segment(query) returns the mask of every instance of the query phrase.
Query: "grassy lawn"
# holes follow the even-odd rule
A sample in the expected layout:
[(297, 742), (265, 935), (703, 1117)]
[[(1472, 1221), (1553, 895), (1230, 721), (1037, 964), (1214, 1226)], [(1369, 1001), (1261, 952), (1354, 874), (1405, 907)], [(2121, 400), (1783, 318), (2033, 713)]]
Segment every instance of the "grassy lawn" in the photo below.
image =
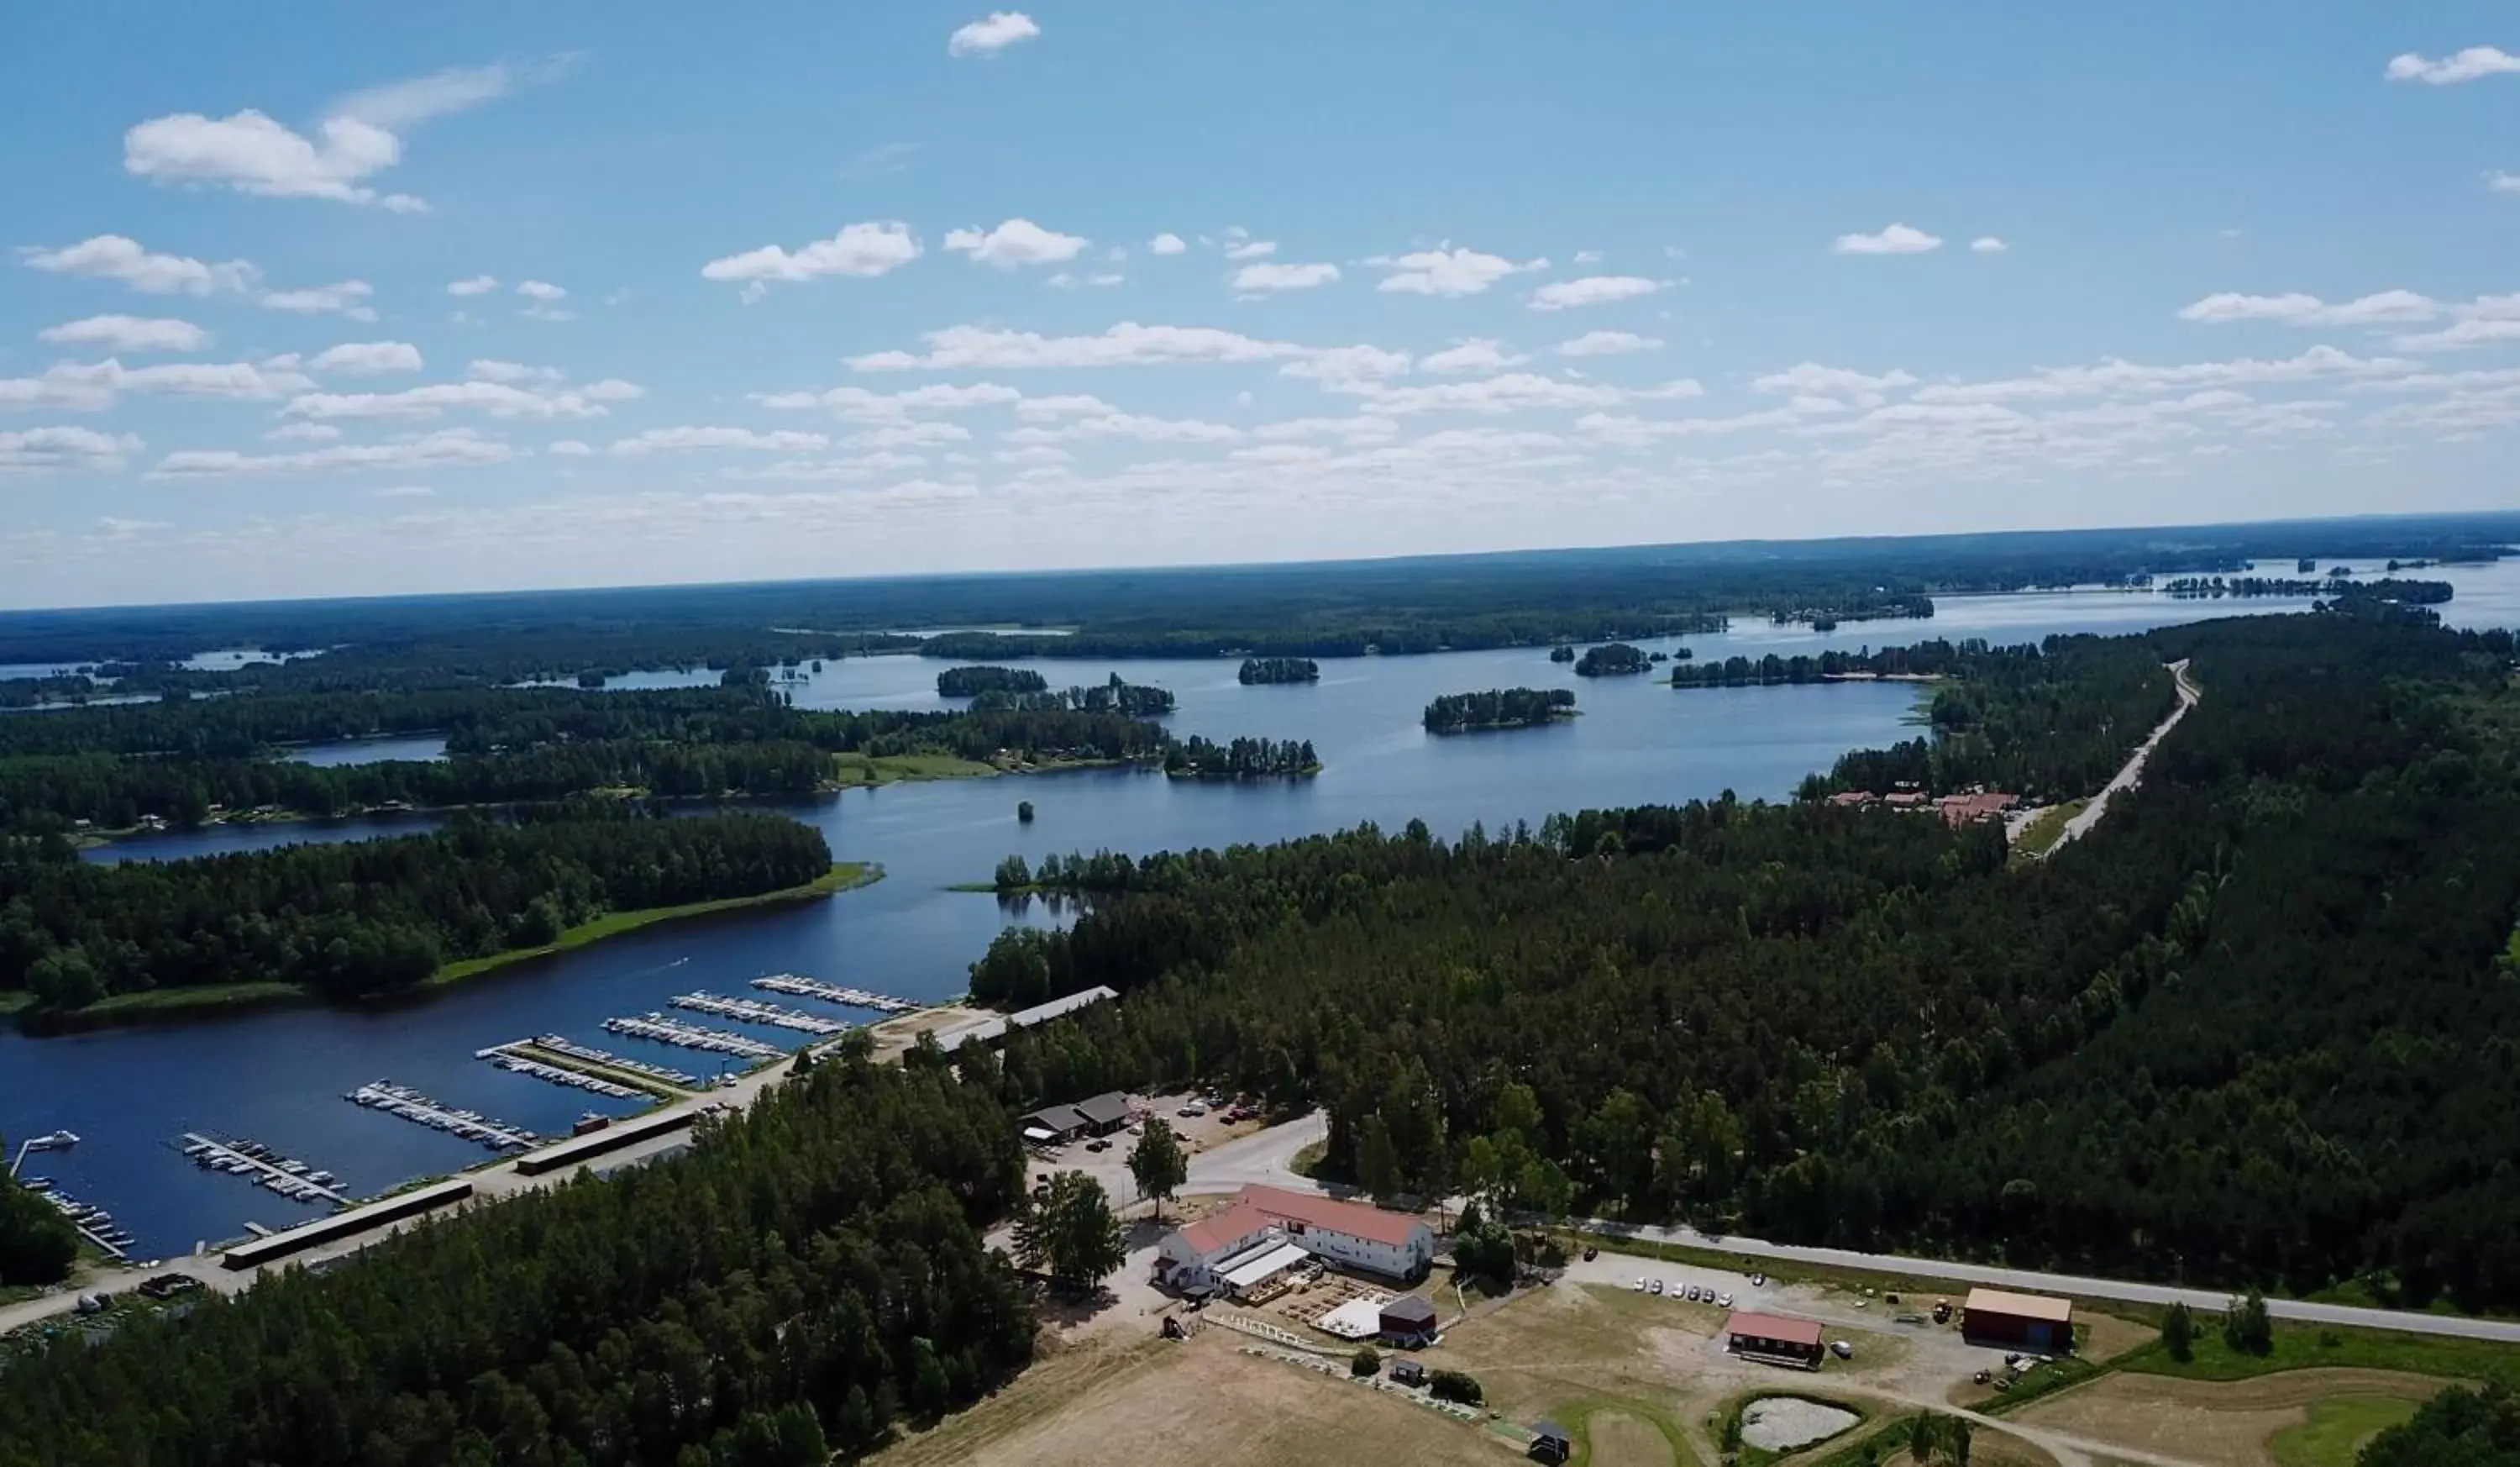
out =
[(289, 1000), (304, 996), (303, 990), (294, 985), (274, 981), (248, 981), (240, 983), (158, 989), (110, 996), (76, 1011), (78, 1018), (112, 1018), (244, 1006)]
[(2089, 805), (2090, 801), (2084, 798), (2045, 808), (2030, 819), (2014, 847), (2014, 856), (2025, 859), (2044, 856), (2059, 842), (2068, 823)]
[(2272, 1348), (2264, 1357), (2233, 1352), (2224, 1344), (2214, 1320), (2199, 1318), (2200, 1330), (2189, 1362), (2176, 1362), (2158, 1343), (2128, 1353), (2118, 1367), (2133, 1372), (2215, 1381), (2236, 1381), (2282, 1371), (2323, 1366), (2371, 1368), (2484, 1382), (2497, 1380), (2520, 1389), (2520, 1347), (2489, 1342), (2340, 1328), (2277, 1323)]
[(608, 913), (562, 933), (555, 942), (443, 965), (425, 983), (424, 987), (444, 987), (519, 961), (575, 949), (648, 926), (755, 906), (817, 898), (871, 883), (882, 876), (882, 867), (874, 863), (838, 863), (814, 883), (748, 896), (726, 898), (672, 906)]
[(2269, 1444), (2279, 1467), (2353, 1467), (2361, 1446), (2379, 1431), (2407, 1420), (2417, 1410), (2416, 1402), (2379, 1398), (2345, 1397), (2312, 1403), (2306, 1423), (2277, 1432)]
[(832, 756), (832, 781), (844, 787), (872, 787), (909, 781), (994, 776), (1001, 771), (990, 764), (938, 754), (919, 754), (882, 756), (843, 753)]

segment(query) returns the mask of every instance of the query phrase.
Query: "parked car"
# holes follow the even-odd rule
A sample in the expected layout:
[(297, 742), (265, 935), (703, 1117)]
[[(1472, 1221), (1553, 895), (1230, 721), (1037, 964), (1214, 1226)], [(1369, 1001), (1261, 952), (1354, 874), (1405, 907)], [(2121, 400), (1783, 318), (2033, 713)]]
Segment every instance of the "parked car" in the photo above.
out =
[(1184, 1118), (1198, 1118), (1207, 1114), (1207, 1108), (1199, 1103), (1194, 1102), (1185, 1105), (1178, 1110), (1177, 1115)]
[(1641, 1275), (1636, 1279), (1634, 1287), (1637, 1292), (1644, 1292), (1647, 1287), (1648, 1281), (1645, 1277)]
[(1659, 1296), (1665, 1292), (1664, 1282), (1659, 1279), (1652, 1279), (1649, 1284), (1649, 1292), (1653, 1295)]
[(1108, 1139), (1098, 1138), (1089, 1142), (1086, 1149), (1090, 1152), (1099, 1153), (1108, 1151), (1112, 1144)]
[(1393, 1364), (1386, 1377), (1394, 1384), (1411, 1387), (1418, 1387), (1426, 1384), (1427, 1374), (1425, 1367), (1416, 1361), (1404, 1360)]
[(1762, 1273), (1753, 1273), (1749, 1281), (1753, 1287), (1764, 1287), (1767, 1283), (1767, 1276)]
[(1733, 1296), (1730, 1293), (1723, 1293), (1717, 1297), (1715, 1302), (1719, 1307), (1730, 1308), (1733, 1306)]
[(1854, 1354), (1854, 1348), (1850, 1342), (1843, 1340), (1831, 1342), (1830, 1350), (1841, 1359), (1851, 1359)]

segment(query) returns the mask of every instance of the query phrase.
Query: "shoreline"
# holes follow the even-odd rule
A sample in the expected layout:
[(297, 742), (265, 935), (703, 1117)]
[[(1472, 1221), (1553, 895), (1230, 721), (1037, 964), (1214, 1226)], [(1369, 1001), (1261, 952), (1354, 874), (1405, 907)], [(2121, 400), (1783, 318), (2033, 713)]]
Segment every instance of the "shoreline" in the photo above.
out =
[[(350, 1001), (343, 1006), (364, 1007), (426, 999), (514, 965), (590, 946), (607, 940), (660, 925), (755, 907), (821, 899), (880, 881), (886, 873), (878, 862), (838, 862), (815, 882), (743, 896), (605, 914), (561, 934), (554, 942), (446, 963), (407, 992)], [(76, 1010), (38, 1015), (31, 1007), (31, 995), (0, 1012), (19, 1013), (18, 1031), (33, 1038), (129, 1026), (197, 1020), (215, 1014), (326, 1001), (298, 985), (265, 981), (186, 988), (166, 988), (110, 997)]]

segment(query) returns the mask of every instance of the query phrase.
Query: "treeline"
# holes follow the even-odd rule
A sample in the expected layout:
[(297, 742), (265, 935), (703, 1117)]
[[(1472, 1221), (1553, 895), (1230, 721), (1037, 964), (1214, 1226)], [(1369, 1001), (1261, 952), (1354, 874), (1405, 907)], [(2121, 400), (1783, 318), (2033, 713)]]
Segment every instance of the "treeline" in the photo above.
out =
[(1580, 676), (1627, 675), (1645, 672), (1653, 660), (1641, 649), (1631, 644), (1615, 642), (1587, 649), (1575, 663), (1573, 670)]
[(832, 864), (822, 833), (788, 818), (750, 812), (669, 819), (616, 803), (581, 802), (514, 824), (468, 817), (433, 835), (280, 848), (170, 862), (87, 863), (32, 839), (0, 842), (0, 987), (31, 990), (41, 1010), (70, 1010), (113, 994), (260, 980), (292, 983), (332, 998), (361, 997), (411, 988), (446, 962), (548, 943), (562, 931), (606, 913), (756, 894), (816, 882)]
[(1173, 711), (1175, 696), (1165, 687), (1129, 684), (1116, 671), (1102, 684), (1078, 686), (1057, 691), (990, 690), (973, 698), (972, 711), (1112, 712), (1135, 718), (1159, 716)]
[(1280, 684), (1317, 681), (1321, 675), (1318, 664), (1311, 658), (1273, 657), (1269, 658), (1245, 658), (1238, 670), (1238, 679), (1243, 685)]
[[(79, 1235), (67, 1217), (44, 1197), (22, 1186), (6, 1175), (0, 1175), (0, 1288), (57, 1283), (67, 1277), (74, 1264), (79, 1247)], [(14, 1156), (8, 1137), (0, 1134), (0, 1154)]]
[(930, 638), (919, 648), (922, 656), (943, 658), (1005, 657), (1145, 659), (1229, 657), (1292, 660), (1425, 654), (1625, 637), (1653, 637), (1723, 631), (1729, 620), (1720, 610), (1651, 611), (1584, 608), (1563, 613), (1542, 611), (1468, 613), (1423, 618), (1297, 619), (1291, 623), (1253, 622), (1228, 629), (1187, 631), (1169, 623), (1136, 627), (1089, 627), (1070, 635), (947, 633)]
[(1035, 880), (1092, 897), (1072, 929), (1007, 936), (973, 969), (976, 996), (1018, 1003), (1108, 983), (1128, 1000), (1009, 1038), (1005, 1090), (1029, 1099), (1198, 1078), (1330, 1113), (1328, 1169), (1380, 1191), (1475, 1192), (1494, 1206), (1668, 1219), (1799, 1242), (2002, 1257), (2030, 1265), (2320, 1288), (2357, 1273), (2412, 1307), (2447, 1294), (2468, 1308), (2520, 1304), (2520, 1139), (2503, 1121), (2520, 1106), (2520, 990), (2497, 970), (2520, 908), (2520, 697), (2508, 685), (2512, 639), (2355, 617), (2228, 620), (2048, 653), (2113, 684), (2126, 669), (2189, 656), (2209, 693), (2096, 834), (2028, 867), (2011, 866), (2001, 831), (1804, 803), (1586, 812), (1500, 839), (1363, 831), (1265, 848), (1044, 863)]
[(0, 1467), (123, 1467), (133, 1463), (411, 1467), (441, 1463), (644, 1464), (648, 1467), (809, 1467), (873, 1450), (899, 1425), (924, 1422), (977, 1399), (1030, 1361), (1034, 1319), (1021, 1282), (979, 1234), (1019, 1200), (1023, 1170), (1011, 1117), (984, 1085), (855, 1060), (822, 1065), (731, 1118), (704, 1122), (691, 1152), (611, 1177), (520, 1196), (411, 1230), (324, 1274), (287, 1269), (237, 1298), (205, 1297), (183, 1317), (136, 1314), (106, 1338), (26, 1352), (0, 1372)]
[(1263, 738), (1236, 737), (1229, 743), (1219, 743), (1195, 735), (1171, 749), (1164, 758), (1165, 773), (1178, 778), (1238, 779), (1277, 776), (1303, 776), (1318, 773), (1321, 765), (1310, 741), (1275, 741)]
[(1931, 596), (1918, 592), (1902, 593), (1885, 591), (1840, 603), (1783, 608), (1772, 612), (1771, 622), (1778, 625), (1808, 623), (1821, 632), (1834, 629), (1840, 622), (1899, 619), (1930, 619), (1936, 611)]
[(1512, 688), (1438, 696), (1427, 705), (1421, 716), (1422, 727), (1430, 733), (1451, 734), (1482, 730), (1543, 726), (1555, 720), (1574, 716), (1576, 700), (1572, 689)]
[(2356, 582), (2340, 575), (2333, 578), (2238, 576), (2178, 577), (2162, 584), (2163, 593), (2178, 599), (2205, 599), (2273, 597), (2296, 598), (2317, 597), (2342, 600), (2370, 599), (2409, 605), (2441, 605), (2452, 601), (2455, 589), (2451, 582), (2390, 577)]
[(936, 684), (939, 697), (966, 698), (985, 693), (1007, 692), (1019, 693), (1039, 693), (1047, 690), (1048, 682), (1038, 671), (992, 665), (972, 665), (948, 668), (938, 674)]
[(1969, 639), (1958, 644), (1936, 639), (1909, 646), (1852, 652), (1832, 650), (1818, 654), (1783, 657), (1772, 653), (1756, 659), (1736, 655), (1720, 661), (1673, 666), (1669, 682), (1678, 689), (1803, 684), (1863, 677), (1936, 677), (1954, 674), (1968, 658), (1986, 656), (1990, 650), (1984, 639)]

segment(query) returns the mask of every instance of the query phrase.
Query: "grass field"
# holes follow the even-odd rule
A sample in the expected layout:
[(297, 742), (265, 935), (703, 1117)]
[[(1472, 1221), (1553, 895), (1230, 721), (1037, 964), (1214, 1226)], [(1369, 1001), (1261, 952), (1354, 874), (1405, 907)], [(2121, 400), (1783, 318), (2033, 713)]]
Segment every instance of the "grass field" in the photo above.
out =
[(2089, 805), (2089, 799), (2068, 802), (2043, 809), (2028, 821), (2013, 848), (2014, 857), (2025, 859), (2043, 856), (2059, 842), (2068, 823)]
[(861, 788), (911, 781), (995, 776), (1000, 772), (994, 765), (945, 755), (925, 754), (880, 756), (845, 753), (832, 756), (832, 782), (844, 787)]
[[(2038, 1404), (2018, 1417), (2025, 1426), (2049, 1428), (2141, 1451), (2162, 1452), (2196, 1461), (2239, 1467), (2335, 1462), (2350, 1467), (2354, 1446), (2367, 1431), (2374, 1431), (2441, 1388), (2441, 1381), (2397, 1372), (2335, 1368), (2287, 1372), (2234, 1381), (2177, 1380), (2124, 1371)], [(2277, 1454), (2276, 1443), (2288, 1440), (2302, 1449), (2325, 1451), (2329, 1455), (2287, 1458)]]
[(2411, 1400), (2365, 1397), (2343, 1397), (2311, 1403), (2307, 1422), (2278, 1432), (2268, 1444), (2278, 1467), (2353, 1467), (2362, 1446), (2378, 1432), (2412, 1417), (2418, 1403)]
[(212, 1010), (292, 1000), (304, 996), (298, 986), (273, 981), (249, 981), (241, 983), (159, 989), (112, 995), (73, 1012), (76, 1019), (112, 1022), (153, 1015)]
[(2233, 1381), (2319, 1367), (2344, 1367), (2411, 1373), (2449, 1380), (2499, 1381), (2520, 1389), (2520, 1347), (2485, 1342), (2359, 1330), (2276, 1324), (2272, 1352), (2262, 1357), (2230, 1352), (2210, 1320), (2204, 1320), (2189, 1362), (2175, 1361), (2157, 1342), (2128, 1355), (2118, 1366), (2127, 1372), (2204, 1381)]

